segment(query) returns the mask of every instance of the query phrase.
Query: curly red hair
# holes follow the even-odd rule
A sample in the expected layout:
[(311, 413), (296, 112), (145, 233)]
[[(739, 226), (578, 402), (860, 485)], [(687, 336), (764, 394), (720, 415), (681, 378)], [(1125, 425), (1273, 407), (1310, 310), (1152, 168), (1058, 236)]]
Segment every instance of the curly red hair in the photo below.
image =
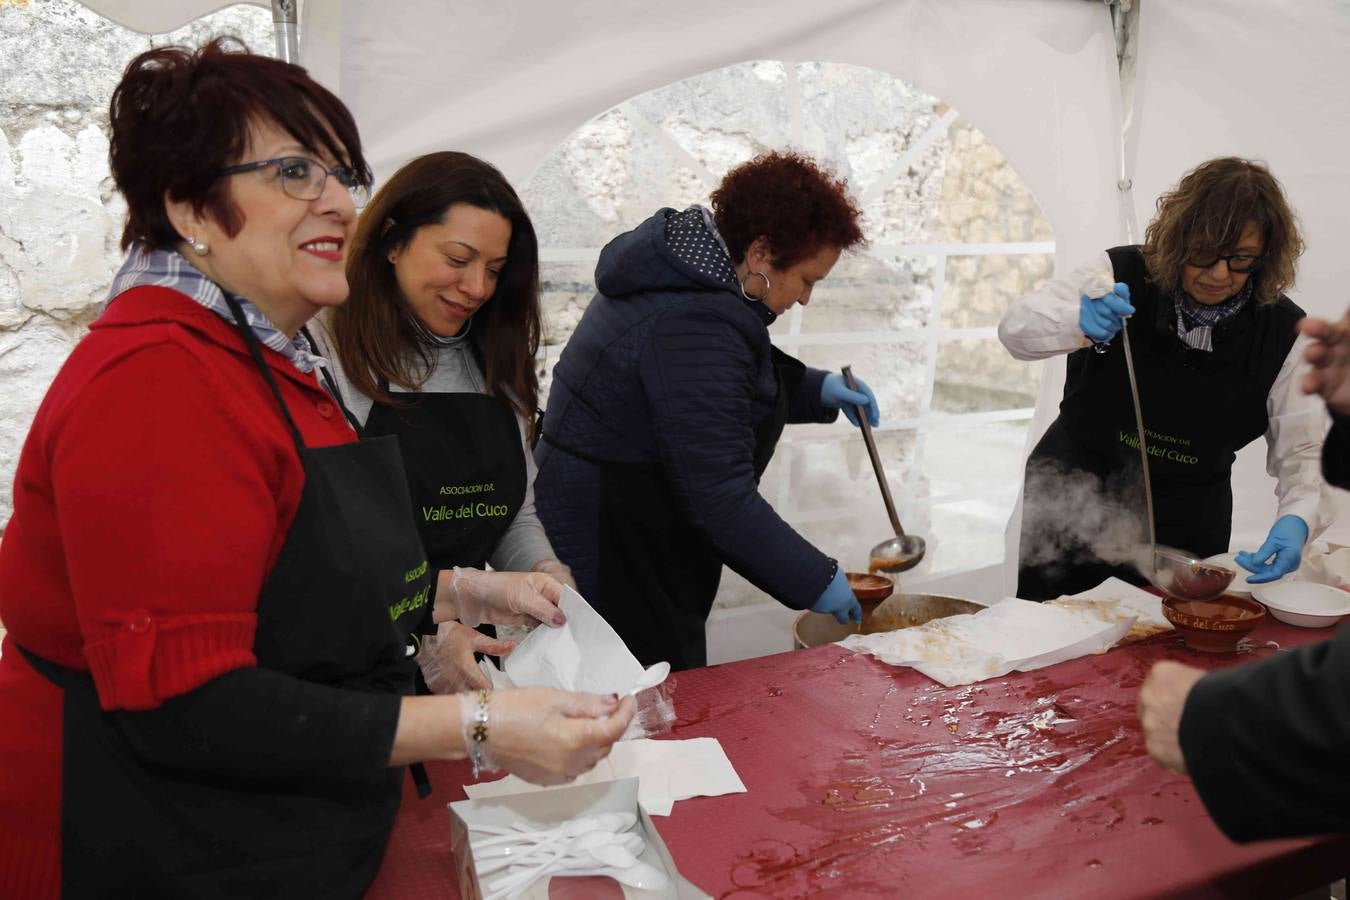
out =
[(845, 250), (865, 243), (859, 221), (862, 214), (849, 193), (845, 179), (835, 177), (812, 160), (798, 153), (773, 151), (761, 155), (729, 171), (711, 197), (714, 219), (734, 262), (741, 263), (754, 240), (762, 235), (769, 243), (774, 267), (786, 268), (830, 246)]

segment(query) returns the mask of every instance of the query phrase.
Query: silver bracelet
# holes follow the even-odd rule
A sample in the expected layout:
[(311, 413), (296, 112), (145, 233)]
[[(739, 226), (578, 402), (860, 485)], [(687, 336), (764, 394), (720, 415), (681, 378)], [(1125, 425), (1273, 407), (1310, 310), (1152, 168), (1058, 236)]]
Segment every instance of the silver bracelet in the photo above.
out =
[(476, 781), (480, 776), (480, 772), (491, 768), (487, 758), (486, 747), (489, 731), (489, 708), (490, 690), (480, 688), (477, 692), (477, 705), (473, 715), (469, 736), (468, 747), (473, 767), (473, 776)]

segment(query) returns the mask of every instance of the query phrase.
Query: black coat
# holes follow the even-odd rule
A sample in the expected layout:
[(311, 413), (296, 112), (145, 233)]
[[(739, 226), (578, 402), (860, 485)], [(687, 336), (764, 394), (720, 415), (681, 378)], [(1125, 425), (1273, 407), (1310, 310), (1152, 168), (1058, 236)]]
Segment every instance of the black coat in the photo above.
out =
[[(661, 465), (681, 513), (703, 533), (718, 556), (746, 579), (791, 608), (808, 608), (828, 586), (836, 564), (786, 523), (759, 493), (753, 458), (756, 425), (773, 413), (778, 392), (768, 328), (774, 314), (743, 298), (722, 252), (715, 261), (672, 245), (666, 224), (671, 217), (691, 215), (664, 208), (631, 232), (619, 236), (603, 249), (596, 270), (596, 294), (556, 365), (543, 426), (545, 435), (596, 460)], [(546, 441), (537, 444), (536, 505), (559, 558), (571, 567), (582, 594), (600, 608), (621, 599), (598, 597), (598, 561), (602, 552), (597, 521), (601, 489), (601, 468)], [(819, 402), (824, 371), (808, 368), (788, 401), (788, 422), (833, 422), (838, 413)]]
[[(1236, 842), (1350, 831), (1350, 625), (1342, 625), (1331, 640), (1289, 651), (1259, 662), (1214, 672), (1197, 682), (1186, 702), (1180, 725), (1180, 739), (1188, 770), (1208, 811), (1222, 830)], [(1350, 489), (1350, 418), (1336, 417), (1324, 446), (1323, 472), (1329, 484)]]

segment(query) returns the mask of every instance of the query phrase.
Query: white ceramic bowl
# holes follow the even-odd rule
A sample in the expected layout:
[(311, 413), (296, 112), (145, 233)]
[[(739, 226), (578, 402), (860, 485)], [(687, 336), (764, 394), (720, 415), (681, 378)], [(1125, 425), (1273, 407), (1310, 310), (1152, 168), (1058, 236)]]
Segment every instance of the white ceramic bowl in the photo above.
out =
[(1350, 614), (1350, 593), (1330, 586), (1308, 582), (1292, 581), (1253, 586), (1252, 595), (1267, 607), (1271, 614), (1280, 621), (1301, 627), (1320, 628), (1332, 626), (1345, 616)]
[[(1262, 586), (1247, 583), (1246, 579), (1253, 574), (1249, 571), (1236, 563), (1236, 552), (1228, 552), (1206, 558), (1204, 562), (1226, 567), (1234, 570), (1238, 573), (1225, 592), (1230, 594), (1253, 595), (1253, 589)], [(1300, 576), (1301, 571), (1297, 570), (1275, 581), (1267, 583), (1267, 585), (1288, 583), (1297, 580)]]

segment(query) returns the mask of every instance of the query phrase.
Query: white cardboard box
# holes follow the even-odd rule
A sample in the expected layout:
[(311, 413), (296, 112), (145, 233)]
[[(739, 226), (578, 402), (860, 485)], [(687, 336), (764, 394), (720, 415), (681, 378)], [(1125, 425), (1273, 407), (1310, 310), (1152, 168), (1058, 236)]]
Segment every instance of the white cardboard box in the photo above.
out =
[[(548, 828), (578, 817), (607, 812), (634, 812), (638, 817), (637, 829), (647, 845), (641, 860), (664, 870), (671, 880), (664, 891), (643, 890), (621, 884), (625, 897), (657, 900), (711, 900), (710, 895), (700, 890), (681, 875), (651, 819), (638, 803), (638, 779), (630, 778), (605, 783), (557, 788), (485, 799), (460, 801), (448, 804), (451, 832), (451, 848), (455, 861), (461, 896), (465, 900), (479, 900), (483, 897), (469, 842), (469, 826), (476, 823), (505, 828), (522, 821), (536, 828)], [(548, 900), (548, 879), (540, 879), (522, 896), (523, 900)]]

